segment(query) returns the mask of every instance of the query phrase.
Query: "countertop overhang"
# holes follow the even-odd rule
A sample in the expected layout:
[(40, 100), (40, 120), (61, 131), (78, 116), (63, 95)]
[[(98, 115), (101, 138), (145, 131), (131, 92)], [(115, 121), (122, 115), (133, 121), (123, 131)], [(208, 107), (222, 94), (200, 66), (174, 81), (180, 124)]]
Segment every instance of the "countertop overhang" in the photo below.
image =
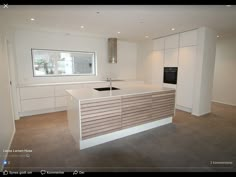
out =
[(174, 90), (176, 89), (162, 87), (158, 86), (151, 85), (145, 84), (138, 84), (136, 85), (122, 86), (116, 87), (120, 89), (121, 90), (102, 91), (98, 91), (92, 88), (85, 88), (69, 90), (66, 90), (68, 93), (76, 99), (80, 101), (85, 100), (95, 99), (104, 98), (114, 97), (128, 95), (140, 94), (156, 92), (160, 92), (165, 91)]

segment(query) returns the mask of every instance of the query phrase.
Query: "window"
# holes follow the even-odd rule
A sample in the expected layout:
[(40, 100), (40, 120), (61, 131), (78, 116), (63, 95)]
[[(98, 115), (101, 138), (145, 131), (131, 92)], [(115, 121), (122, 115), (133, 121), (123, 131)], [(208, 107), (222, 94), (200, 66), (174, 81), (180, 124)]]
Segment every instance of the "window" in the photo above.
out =
[(42, 49), (32, 49), (31, 52), (32, 50), (33, 70), (34, 76), (52, 76), (73, 75), (96, 75), (96, 67), (95, 56), (95, 52), (69, 51), (48, 50)]

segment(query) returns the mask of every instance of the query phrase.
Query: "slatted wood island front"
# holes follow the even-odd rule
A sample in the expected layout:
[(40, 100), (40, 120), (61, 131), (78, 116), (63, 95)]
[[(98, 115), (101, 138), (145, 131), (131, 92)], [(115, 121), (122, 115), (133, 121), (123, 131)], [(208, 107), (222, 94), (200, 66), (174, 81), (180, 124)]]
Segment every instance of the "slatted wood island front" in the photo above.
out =
[[(71, 96), (68, 100), (68, 125), (75, 140), (80, 149), (83, 149), (95, 145), (119, 138), (124, 137), (126, 132), (128, 135), (143, 131), (145, 130), (172, 122), (172, 118), (175, 112), (175, 89), (162, 89), (147, 85), (145, 86), (138, 86), (142, 89), (133, 89), (137, 91), (132, 94), (132, 88), (125, 88), (120, 90), (106, 91), (107, 93), (90, 90), (92, 94), (87, 90), (77, 90), (77, 95), (75, 90), (68, 90)], [(161, 120), (165, 123), (160, 124)], [(88, 97), (84, 97), (87, 93)]]

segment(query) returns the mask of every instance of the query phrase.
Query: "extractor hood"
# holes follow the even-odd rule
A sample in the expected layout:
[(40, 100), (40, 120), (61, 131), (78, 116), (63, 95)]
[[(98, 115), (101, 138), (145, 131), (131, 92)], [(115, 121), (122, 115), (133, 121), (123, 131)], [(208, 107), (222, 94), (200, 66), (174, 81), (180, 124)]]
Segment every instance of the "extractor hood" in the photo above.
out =
[(117, 38), (108, 38), (108, 57), (109, 63), (117, 63)]

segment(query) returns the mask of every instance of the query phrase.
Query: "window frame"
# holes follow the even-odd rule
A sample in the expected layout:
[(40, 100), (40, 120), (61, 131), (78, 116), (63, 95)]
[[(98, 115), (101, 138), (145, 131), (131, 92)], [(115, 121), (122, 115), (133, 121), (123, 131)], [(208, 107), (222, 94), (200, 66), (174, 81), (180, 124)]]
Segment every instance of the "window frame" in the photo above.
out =
[[(31, 48), (31, 59), (32, 65), (33, 77), (58, 77), (75, 76), (97, 76), (97, 56), (96, 51), (92, 52), (85, 51), (81, 51), (65, 50), (49, 49), (45, 49)], [(35, 75), (34, 62), (33, 50), (51, 51), (73, 52), (88, 53), (93, 53), (94, 55), (94, 73), (92, 74), (60, 74), (62, 75), (58, 74), (44, 75)]]

